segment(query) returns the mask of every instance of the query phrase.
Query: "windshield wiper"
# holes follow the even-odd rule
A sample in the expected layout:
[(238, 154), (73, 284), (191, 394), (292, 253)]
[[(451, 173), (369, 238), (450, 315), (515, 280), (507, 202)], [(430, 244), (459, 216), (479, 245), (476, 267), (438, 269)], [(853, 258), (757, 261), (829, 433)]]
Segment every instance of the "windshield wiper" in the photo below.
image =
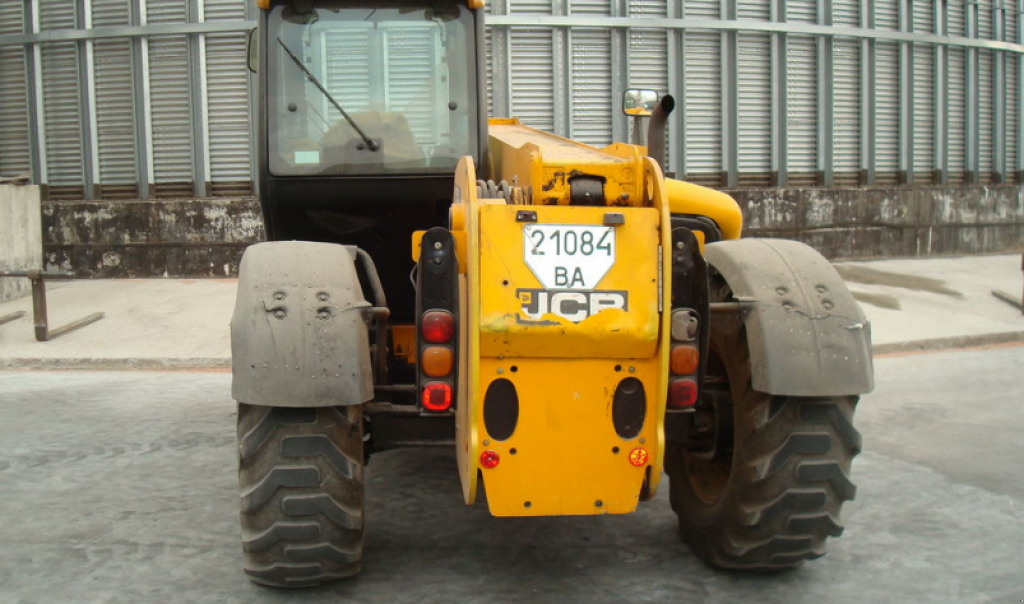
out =
[(340, 105), (321, 83), (307, 68), (297, 56), (290, 51), (280, 37), (276, 37), (278, 42), (292, 60), (306, 76), (325, 96), (341, 114), (363, 140), (370, 151), (377, 151), (379, 147), (378, 143), (369, 138), (366, 134)]

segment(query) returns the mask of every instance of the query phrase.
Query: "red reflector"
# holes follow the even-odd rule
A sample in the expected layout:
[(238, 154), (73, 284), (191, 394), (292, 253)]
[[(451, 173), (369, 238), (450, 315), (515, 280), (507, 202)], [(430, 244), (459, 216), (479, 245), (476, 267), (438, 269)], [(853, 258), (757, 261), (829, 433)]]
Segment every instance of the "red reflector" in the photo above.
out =
[(499, 464), (500, 460), (499, 454), (496, 452), (491, 450), (487, 450), (481, 453), (480, 460), (481, 465), (486, 469), (490, 469), (495, 467)]
[(641, 466), (647, 463), (649, 456), (647, 451), (643, 448), (635, 448), (630, 452), (628, 457), (631, 464), (635, 466)]
[(668, 406), (672, 408), (684, 408), (693, 406), (697, 402), (698, 394), (698, 390), (696, 382), (690, 379), (678, 379), (671, 382), (669, 388)]
[(431, 411), (446, 411), (451, 407), (452, 401), (452, 388), (447, 382), (428, 382), (423, 386), (421, 402), (424, 408)]
[(430, 311), (423, 314), (421, 318), (421, 332), (425, 341), (432, 343), (445, 343), (452, 339), (454, 332), (454, 319), (452, 315), (445, 311)]

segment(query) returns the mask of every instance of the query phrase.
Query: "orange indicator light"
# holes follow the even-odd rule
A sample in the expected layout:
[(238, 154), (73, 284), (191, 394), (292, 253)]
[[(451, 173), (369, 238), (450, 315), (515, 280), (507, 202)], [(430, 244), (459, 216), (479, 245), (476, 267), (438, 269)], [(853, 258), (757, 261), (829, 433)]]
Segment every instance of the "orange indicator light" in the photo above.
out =
[(453, 356), (450, 348), (442, 346), (428, 346), (423, 350), (420, 362), (421, 368), (424, 374), (429, 377), (443, 377), (448, 375), (452, 372), (453, 364)]
[(670, 356), (670, 369), (672, 374), (677, 375), (689, 375), (697, 372), (699, 364), (699, 353), (697, 347), (686, 345), (677, 345), (672, 348)]

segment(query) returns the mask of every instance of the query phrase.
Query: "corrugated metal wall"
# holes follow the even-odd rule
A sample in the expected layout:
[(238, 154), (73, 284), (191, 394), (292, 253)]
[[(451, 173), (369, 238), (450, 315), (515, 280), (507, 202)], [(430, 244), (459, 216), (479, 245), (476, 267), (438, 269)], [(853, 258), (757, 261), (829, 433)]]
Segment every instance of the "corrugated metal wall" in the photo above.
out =
[[(1019, 22), (1024, 0), (495, 0), (488, 0), (487, 50), (489, 107), (493, 115), (516, 115), (530, 125), (597, 146), (629, 138), (630, 124), (620, 112), (620, 91), (627, 87), (647, 87), (676, 95), (678, 109), (669, 129), (669, 169), (679, 175), (712, 186), (843, 185), (1017, 182), (1023, 177), (1024, 45)], [(133, 198), (247, 194), (252, 191), (251, 118), (252, 84), (245, 66), (246, 31), (255, 12), (250, 0), (0, 0), (0, 175), (32, 171), (54, 199)], [(355, 65), (333, 62), (331, 81), (353, 81)], [(421, 129), (427, 134), (432, 116), (424, 115)]]
[[(0, 46), (0, 175), (13, 176), (30, 170), (30, 135), (28, 107), (29, 92), (26, 67), (27, 63), (26, 50), (24, 46)], [(0, 37), (24, 32), (24, 8), (22, 2), (0, 2)]]
[(245, 0), (0, 0), (0, 174), (8, 175), (31, 170), (36, 181), (45, 185), (53, 199), (121, 199), (251, 194), (252, 186), (251, 86), (245, 65), (247, 32), (253, 10)]
[[(136, 134), (140, 125), (134, 121), (135, 109), (133, 95), (132, 41), (124, 38), (89, 40), (94, 68), (92, 82), (91, 98), (96, 110), (96, 127), (91, 142), (98, 164), (98, 196), (106, 198), (133, 198), (138, 196), (137, 175)], [(130, 8), (126, 0), (92, 0), (91, 27), (128, 26), (131, 22)]]

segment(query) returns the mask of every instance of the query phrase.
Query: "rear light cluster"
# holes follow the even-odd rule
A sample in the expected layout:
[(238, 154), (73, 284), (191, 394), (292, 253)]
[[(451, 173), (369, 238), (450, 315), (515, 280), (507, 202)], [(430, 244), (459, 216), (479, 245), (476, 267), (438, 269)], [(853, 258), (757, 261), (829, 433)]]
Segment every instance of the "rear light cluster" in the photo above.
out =
[(667, 406), (670, 411), (692, 411), (699, 398), (698, 378), (700, 365), (700, 354), (698, 340), (700, 329), (699, 317), (695, 311), (687, 309), (675, 309), (672, 315), (671, 335), (672, 339), (669, 367), (671, 375), (669, 385)]
[(458, 345), (458, 264), (453, 235), (446, 229), (436, 227), (423, 232), (416, 274), (417, 352), (417, 367), (418, 405), (423, 412), (448, 413), (456, 404), (456, 397)]
[(424, 410), (435, 412), (445, 412), (451, 408), (453, 400), (455, 319), (450, 312), (442, 310), (431, 310), (422, 314), (420, 318), (420, 336), (421, 342), (419, 362), (421, 375), (426, 379), (421, 379), (421, 404)]

